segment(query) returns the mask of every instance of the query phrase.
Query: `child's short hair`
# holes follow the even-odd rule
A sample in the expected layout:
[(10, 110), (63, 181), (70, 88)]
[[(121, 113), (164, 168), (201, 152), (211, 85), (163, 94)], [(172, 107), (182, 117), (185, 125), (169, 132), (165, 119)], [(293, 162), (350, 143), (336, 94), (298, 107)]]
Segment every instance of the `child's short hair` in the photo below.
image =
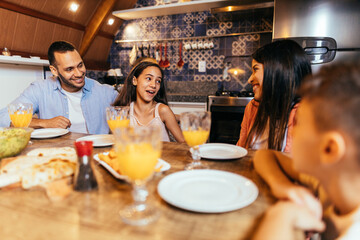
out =
[[(344, 64), (336, 64), (321, 68), (318, 74), (305, 79), (300, 89), (300, 94), (303, 100), (305, 100), (311, 104), (315, 120), (316, 127), (320, 131), (336, 130), (342, 132), (354, 142), (356, 146), (360, 146), (360, 65), (356, 63), (348, 63)], [(357, 158), (360, 159), (360, 150), (357, 153)]]

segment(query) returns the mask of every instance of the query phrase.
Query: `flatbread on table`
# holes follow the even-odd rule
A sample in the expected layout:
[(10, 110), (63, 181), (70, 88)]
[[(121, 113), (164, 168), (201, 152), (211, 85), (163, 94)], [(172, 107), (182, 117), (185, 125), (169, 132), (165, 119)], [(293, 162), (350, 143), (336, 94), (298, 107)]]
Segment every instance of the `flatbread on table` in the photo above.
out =
[(74, 172), (76, 168), (77, 156), (75, 150), (69, 147), (63, 148), (40, 148), (30, 151), (27, 155), (10, 158), (2, 160), (2, 165), (0, 171), (0, 187), (2, 187), (19, 182), (21, 182), (22, 187), (26, 189), (66, 177), (71, 176)]

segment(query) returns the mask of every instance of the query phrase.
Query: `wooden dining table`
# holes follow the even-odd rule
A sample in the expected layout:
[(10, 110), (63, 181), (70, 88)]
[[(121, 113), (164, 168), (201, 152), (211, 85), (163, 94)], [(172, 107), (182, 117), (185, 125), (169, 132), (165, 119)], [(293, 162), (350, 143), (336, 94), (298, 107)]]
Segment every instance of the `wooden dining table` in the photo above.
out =
[[(185, 165), (192, 161), (188, 145), (171, 142), (165, 142), (163, 146), (162, 159), (171, 164), (171, 168), (164, 172), (156, 174), (147, 184), (149, 192), (148, 202), (156, 206), (160, 212), (160, 216), (157, 221), (146, 226), (130, 226), (120, 220), (119, 211), (132, 202), (131, 185), (126, 182), (115, 178), (99, 164), (95, 163), (94, 170), (99, 185), (98, 190), (87, 192), (81, 192), (71, 191), (66, 198), (59, 200), (50, 199), (43, 188), (36, 187), (28, 190), (17, 187), (0, 189), (0, 239), (13, 240), (38, 240), (45, 239), (49, 240), (60, 239), (64, 240), (95, 239), (169, 239), (173, 240), (188, 239), (222, 239), (231, 240), (250, 239), (259, 222), (267, 208), (272, 205), (275, 201), (270, 192), (269, 188), (254, 170), (252, 159), (255, 152), (249, 151), (247, 156), (239, 159), (229, 160), (201, 160), (208, 164), (211, 169), (221, 170), (238, 174), (250, 179), (255, 183), (259, 190), (258, 198), (250, 205), (234, 211), (221, 213), (200, 213), (184, 210), (170, 205), (161, 198), (157, 191), (157, 185), (162, 178), (170, 174), (183, 170)], [(69, 133), (63, 136), (47, 139), (32, 139), (32, 144), (27, 146), (21, 154), (25, 154), (33, 149), (41, 147), (58, 147), (73, 146), (76, 139), (86, 135), (77, 133)], [(111, 146), (92, 149), (94, 154), (109, 151)]]

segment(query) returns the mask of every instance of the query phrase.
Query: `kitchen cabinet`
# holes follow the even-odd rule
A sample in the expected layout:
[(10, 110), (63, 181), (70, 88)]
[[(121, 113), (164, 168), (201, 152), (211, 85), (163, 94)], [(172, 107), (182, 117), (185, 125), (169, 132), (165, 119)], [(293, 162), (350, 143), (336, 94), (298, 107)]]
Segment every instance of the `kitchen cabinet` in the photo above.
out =
[(228, 9), (220, 9), (229, 6), (236, 6), (236, 11), (241, 10), (246, 10), (260, 8), (264, 8), (273, 7), (274, 4), (272, 0), (256, 0), (240, 1), (242, 2), (231, 0), (198, 0), (196, 1), (191, 1), (176, 3), (162, 5), (137, 8), (115, 11), (112, 14), (124, 20), (129, 20), (141, 18), (145, 18), (159, 16), (181, 14), (192, 12), (197, 12), (215, 10), (214, 12), (224, 11), (228, 11)]
[(8, 103), (12, 101), (18, 96), (19, 96), (24, 89), (28, 87), (30, 83), (35, 81), (44, 79), (44, 66), (48, 66), (49, 64), (47, 60), (36, 59), (32, 58), (26, 58), (10, 56), (4, 56), (0, 55), (0, 108), (6, 107)]

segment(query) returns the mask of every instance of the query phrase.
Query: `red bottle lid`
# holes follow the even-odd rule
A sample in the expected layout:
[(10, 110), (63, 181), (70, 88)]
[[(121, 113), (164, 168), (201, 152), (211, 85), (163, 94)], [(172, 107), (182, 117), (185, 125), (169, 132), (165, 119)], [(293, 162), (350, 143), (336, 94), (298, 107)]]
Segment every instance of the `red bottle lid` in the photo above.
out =
[(93, 143), (92, 141), (78, 141), (74, 143), (76, 150), (78, 156), (81, 157), (86, 156), (90, 156), (92, 155)]

